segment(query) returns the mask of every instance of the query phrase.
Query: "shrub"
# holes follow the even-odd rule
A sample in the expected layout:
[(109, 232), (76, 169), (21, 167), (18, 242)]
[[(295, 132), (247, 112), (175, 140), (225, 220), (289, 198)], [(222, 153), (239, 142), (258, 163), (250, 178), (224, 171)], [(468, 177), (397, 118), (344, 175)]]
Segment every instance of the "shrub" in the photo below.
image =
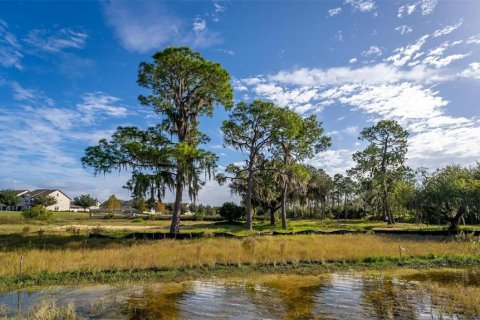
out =
[(37, 205), (33, 207), (22, 212), (21, 214), (25, 219), (30, 220), (41, 220), (46, 221), (50, 219), (52, 217), (53, 213), (45, 208), (45, 207), (41, 205)]
[(25, 226), (24, 228), (23, 226), (22, 232), (25, 233), (29, 233), (31, 231), (31, 227), (29, 226)]
[(108, 213), (103, 217), (106, 219), (113, 219), (115, 217), (114, 213)]
[(200, 213), (195, 213), (193, 216), (193, 220), (196, 221), (203, 221), (205, 217), (204, 218), (204, 214)]
[(220, 216), (227, 220), (231, 222), (238, 220), (244, 216), (245, 212), (245, 208), (237, 205), (235, 203), (231, 202), (225, 202), (220, 208), (218, 212), (219, 212)]

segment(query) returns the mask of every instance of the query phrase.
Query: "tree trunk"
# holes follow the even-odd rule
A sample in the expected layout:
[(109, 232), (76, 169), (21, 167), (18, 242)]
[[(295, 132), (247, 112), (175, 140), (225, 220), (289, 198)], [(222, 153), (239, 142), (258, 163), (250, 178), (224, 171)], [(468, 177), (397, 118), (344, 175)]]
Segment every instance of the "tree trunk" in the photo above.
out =
[(275, 213), (276, 209), (272, 207), (270, 209), (270, 224), (271, 226), (275, 226), (276, 222)]
[(177, 168), (176, 183), (175, 200), (174, 205), (170, 230), (170, 234), (174, 235), (179, 233), (180, 216), (181, 212), (181, 208), (183, 193), (183, 187), (184, 189), (183, 180), (183, 171), (182, 169), (179, 165)]
[(385, 216), (387, 219), (387, 223), (390, 224), (395, 224), (395, 221), (392, 213), (391, 212), (390, 207), (388, 201), (388, 191), (386, 186), (384, 183), (383, 192), (383, 207)]
[(458, 232), (458, 227), (460, 220), (463, 216), (468, 210), (468, 207), (466, 207), (462, 205), (463, 206), (460, 206), (455, 215), (456, 216), (451, 217), (448, 219), (450, 223), (449, 229), (449, 233), (454, 234)]
[(344, 199), (344, 217), (346, 221), (347, 219), (347, 195), (345, 192)]
[(249, 167), (248, 168), (247, 189), (246, 209), (247, 229), (251, 231), (253, 230), (252, 219), (251, 210), (252, 212), (252, 201), (253, 179), (253, 157), (250, 157)]
[(287, 229), (286, 206), (287, 199), (288, 185), (287, 181), (284, 182), (282, 197), (281, 211), (281, 215), (282, 229)]

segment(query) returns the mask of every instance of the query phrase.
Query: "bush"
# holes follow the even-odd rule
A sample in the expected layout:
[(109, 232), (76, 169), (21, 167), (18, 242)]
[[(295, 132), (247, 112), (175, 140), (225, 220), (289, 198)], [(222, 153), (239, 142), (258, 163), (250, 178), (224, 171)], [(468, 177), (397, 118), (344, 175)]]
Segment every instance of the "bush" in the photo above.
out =
[(244, 216), (245, 214), (245, 209), (246, 208), (239, 206), (232, 202), (225, 202), (220, 208), (218, 212), (219, 212), (220, 216), (227, 220), (231, 222), (238, 220)]
[(193, 216), (194, 221), (203, 221), (205, 217), (204, 218), (204, 214), (200, 213), (195, 213)]
[(37, 205), (33, 207), (22, 212), (21, 215), (22, 215), (24, 219), (31, 220), (41, 220), (46, 221), (50, 219), (52, 217), (53, 213), (45, 208), (45, 207), (41, 205)]

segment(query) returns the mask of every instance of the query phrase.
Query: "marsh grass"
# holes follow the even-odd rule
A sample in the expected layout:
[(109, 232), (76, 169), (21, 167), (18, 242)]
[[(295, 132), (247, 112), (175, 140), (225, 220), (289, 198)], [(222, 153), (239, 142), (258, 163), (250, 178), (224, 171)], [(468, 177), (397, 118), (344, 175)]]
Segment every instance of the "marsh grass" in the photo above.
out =
[[(400, 264), (404, 261), (412, 261), (418, 257), (454, 259), (460, 257), (480, 259), (476, 249), (468, 242), (444, 241), (425, 237), (365, 235), (301, 235), (296, 236), (254, 237), (243, 239), (210, 238), (180, 241), (168, 240), (121, 243), (117, 242), (106, 243), (101, 247), (88, 248), (82, 240), (70, 242), (62, 248), (46, 249), (25, 247), (21, 249), (0, 252), (0, 277), (17, 275), (21, 258), (23, 256), (23, 271), (25, 275), (42, 273), (85, 272), (90, 273), (121, 270), (170, 270), (203, 266), (212, 267), (218, 265), (267, 265), (309, 263), (321, 264), (329, 262), (375, 264), (391, 258)], [(401, 258), (399, 254), (399, 246), (405, 249)]]
[(12, 317), (7, 317), (8, 308), (4, 310), (4, 315), (0, 314), (0, 320), (6, 320), (8, 319), (13, 320), (74, 320), (78, 320), (83, 319), (76, 313), (75, 306), (71, 303), (64, 306), (58, 306), (53, 302), (48, 302), (44, 301), (30, 308), (26, 315), (19, 315)]

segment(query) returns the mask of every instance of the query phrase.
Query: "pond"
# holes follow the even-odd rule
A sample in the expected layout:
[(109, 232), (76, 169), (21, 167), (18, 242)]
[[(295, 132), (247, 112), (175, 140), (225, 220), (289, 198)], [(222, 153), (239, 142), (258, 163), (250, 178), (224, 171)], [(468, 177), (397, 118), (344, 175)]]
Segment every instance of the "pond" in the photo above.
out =
[(276, 275), (248, 276), (244, 278), (214, 279), (179, 282), (154, 282), (150, 283), (57, 287), (39, 290), (0, 293), (0, 304), (9, 317), (27, 313), (31, 307), (46, 301), (60, 306), (73, 303), (79, 315), (87, 319), (480, 319), (480, 271), (443, 269), (434, 271), (401, 270), (396, 272), (365, 272), (339, 273), (315, 275)]

